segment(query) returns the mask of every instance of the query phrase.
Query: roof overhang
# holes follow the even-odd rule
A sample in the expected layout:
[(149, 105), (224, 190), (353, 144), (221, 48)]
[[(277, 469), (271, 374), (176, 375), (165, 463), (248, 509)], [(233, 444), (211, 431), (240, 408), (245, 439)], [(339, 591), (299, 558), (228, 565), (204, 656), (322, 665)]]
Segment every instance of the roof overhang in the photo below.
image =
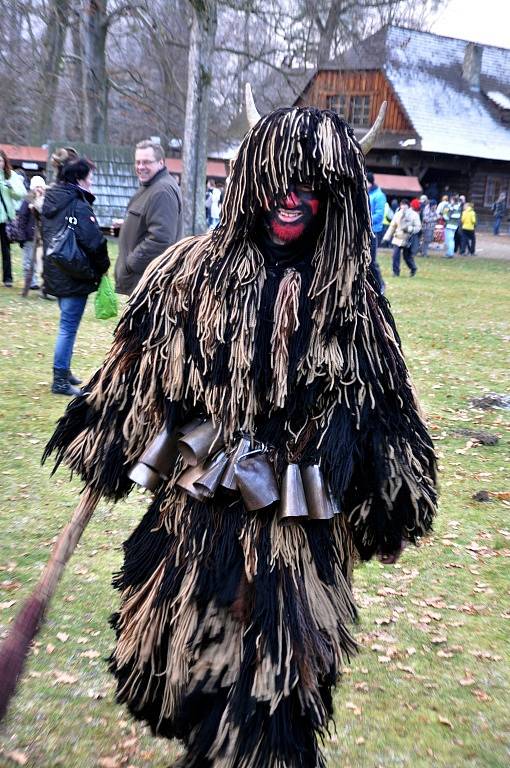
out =
[(413, 176), (393, 174), (388, 174), (374, 173), (374, 179), (376, 184), (387, 194), (414, 196), (423, 194), (423, 189), (417, 177)]

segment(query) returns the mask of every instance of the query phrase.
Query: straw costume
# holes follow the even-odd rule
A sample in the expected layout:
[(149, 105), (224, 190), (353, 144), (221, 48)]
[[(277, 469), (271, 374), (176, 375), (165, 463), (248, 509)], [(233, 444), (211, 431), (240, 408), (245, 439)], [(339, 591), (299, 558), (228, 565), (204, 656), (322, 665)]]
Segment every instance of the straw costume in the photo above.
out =
[[(114, 583), (121, 592), (121, 607), (112, 620), (118, 637), (110, 666), (117, 679), (117, 698), (159, 735), (183, 739), (187, 751), (181, 765), (222, 768), (313, 768), (326, 765), (318, 745), (332, 715), (332, 690), (355, 647), (348, 626), (357, 616), (349, 585), (353, 550), (363, 559), (399, 553), (403, 539), (412, 542), (430, 529), (435, 506), (435, 457), (408, 375), (389, 307), (367, 274), (370, 261), (370, 219), (363, 154), (351, 130), (335, 112), (293, 107), (263, 117), (244, 139), (232, 168), (218, 228), (204, 235), (184, 239), (151, 264), (118, 325), (112, 350), (81, 396), (71, 403), (46, 448), (104, 496), (117, 501), (128, 494), (136, 481), (155, 490), (148, 512), (125, 544), (124, 566)], [(263, 222), (300, 184), (318, 196), (321, 205), (314, 224), (292, 244), (274, 244)], [(292, 225), (299, 213), (281, 214)]]

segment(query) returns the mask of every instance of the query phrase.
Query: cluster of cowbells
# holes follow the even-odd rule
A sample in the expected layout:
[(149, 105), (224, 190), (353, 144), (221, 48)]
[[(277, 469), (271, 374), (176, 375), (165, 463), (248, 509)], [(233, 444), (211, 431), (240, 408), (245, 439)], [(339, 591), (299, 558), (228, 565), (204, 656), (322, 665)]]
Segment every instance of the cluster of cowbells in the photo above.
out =
[(129, 472), (130, 480), (153, 492), (160, 482), (168, 478), (177, 450), (181, 455), (187, 467), (178, 478), (177, 485), (193, 498), (202, 501), (213, 498), (218, 490), (240, 493), (245, 507), (250, 511), (257, 511), (279, 502), (278, 518), (282, 522), (307, 519), (326, 520), (341, 512), (328, 488), (319, 465), (311, 465), (300, 468), (297, 463), (289, 463), (284, 473), (280, 490), (267, 448), (263, 447), (252, 449), (251, 440), (245, 436), (240, 437), (228, 451), (223, 444), (221, 425), (214, 425), (212, 420), (196, 419), (170, 435), (165, 429), (156, 437)]

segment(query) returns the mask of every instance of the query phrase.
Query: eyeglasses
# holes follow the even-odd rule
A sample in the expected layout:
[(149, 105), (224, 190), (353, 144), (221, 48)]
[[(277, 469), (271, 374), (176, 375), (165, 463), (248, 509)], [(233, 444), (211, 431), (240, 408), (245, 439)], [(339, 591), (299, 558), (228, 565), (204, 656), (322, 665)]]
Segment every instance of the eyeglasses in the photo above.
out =
[(135, 160), (135, 167), (139, 166), (146, 167), (158, 162), (160, 162), (157, 160)]

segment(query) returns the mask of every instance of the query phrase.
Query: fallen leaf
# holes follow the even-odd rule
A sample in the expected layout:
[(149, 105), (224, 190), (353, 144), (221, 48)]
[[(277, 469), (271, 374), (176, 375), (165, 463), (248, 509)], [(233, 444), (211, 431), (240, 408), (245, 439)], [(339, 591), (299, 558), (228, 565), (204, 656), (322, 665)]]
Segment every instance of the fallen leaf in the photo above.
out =
[(20, 582), (18, 582), (10, 580), (6, 580), (2, 582), (0, 582), (0, 590), (5, 591), (13, 591), (17, 589), (21, 586)]
[(80, 657), (91, 659), (93, 659), (98, 658), (101, 654), (97, 651), (92, 650), (88, 650), (81, 653), (80, 652)]
[(75, 684), (78, 680), (78, 676), (72, 675), (65, 672), (56, 669), (53, 673), (55, 680), (55, 684)]
[(356, 716), (360, 716), (362, 712), (362, 708), (358, 706), (352, 702), (346, 702), (345, 707), (353, 712)]
[(99, 768), (119, 768), (120, 764), (120, 757), (107, 757), (99, 758), (98, 763)]
[(6, 757), (18, 765), (24, 765), (28, 762), (28, 758), (25, 753), (18, 750), (14, 750), (6, 753)]
[(472, 676), (468, 670), (465, 670), (465, 677), (460, 679), (458, 681), (461, 686), (470, 686), (474, 684), (475, 680)]
[(92, 699), (99, 700), (103, 699), (106, 697), (106, 693), (102, 691), (97, 691), (92, 689), (88, 689), (87, 692), (87, 696)]
[(10, 608), (16, 604), (16, 600), (10, 600), (12, 601), (8, 601), (0, 603), (0, 610), (5, 610)]
[(485, 702), (491, 701), (491, 698), (486, 692), (479, 689), (474, 689), (472, 692), (475, 697), (480, 701)]
[(365, 744), (365, 738), (361, 736), (360, 736), (356, 738), (356, 745), (361, 745)]
[(443, 716), (439, 715), (438, 718), (438, 719), (441, 724), (453, 729), (453, 725), (449, 719)]
[(54, 652), (55, 648), (55, 646), (54, 645), (49, 643), (46, 647), (46, 651), (48, 654), (52, 654)]
[(58, 634), (57, 632), (57, 639), (64, 643), (69, 639), (69, 635), (68, 634), (63, 632), (59, 632)]

